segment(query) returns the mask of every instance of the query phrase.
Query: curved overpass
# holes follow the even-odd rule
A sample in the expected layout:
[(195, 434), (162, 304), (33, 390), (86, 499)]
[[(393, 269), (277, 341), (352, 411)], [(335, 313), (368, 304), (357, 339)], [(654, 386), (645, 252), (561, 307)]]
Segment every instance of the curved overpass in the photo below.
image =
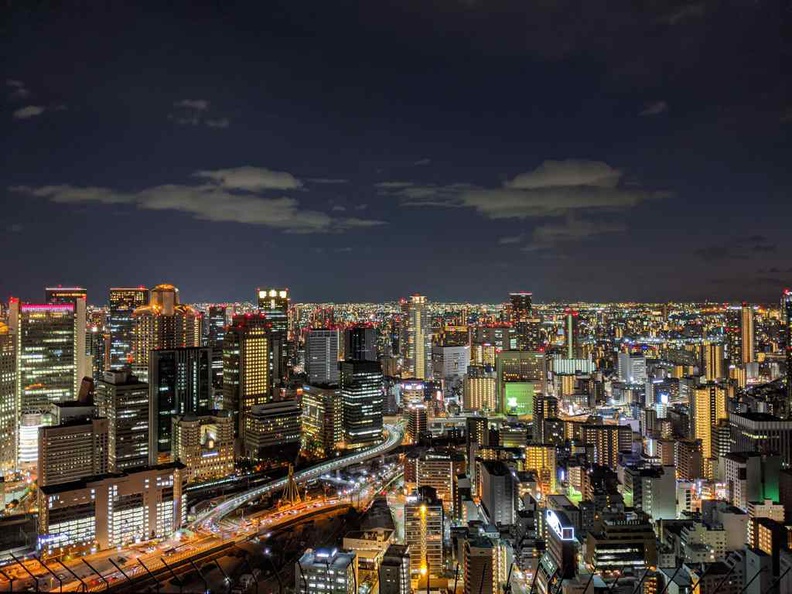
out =
[[(298, 482), (320, 477), (324, 474), (379, 456), (399, 446), (404, 436), (404, 430), (401, 424), (385, 425), (386, 437), (383, 442), (375, 446), (344, 456), (329, 460), (294, 473), (294, 479)], [(288, 476), (270, 482), (232, 497), (210, 510), (206, 511), (189, 524), (190, 529), (195, 530), (212, 523), (216, 523), (240, 507), (264, 495), (283, 489), (288, 481)]]

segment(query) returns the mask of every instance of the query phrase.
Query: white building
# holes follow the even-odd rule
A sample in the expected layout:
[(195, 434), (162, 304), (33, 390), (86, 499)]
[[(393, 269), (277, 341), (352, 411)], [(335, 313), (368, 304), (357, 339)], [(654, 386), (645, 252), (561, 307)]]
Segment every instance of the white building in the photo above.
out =
[(297, 594), (357, 594), (356, 557), (354, 553), (341, 551), (334, 549), (321, 548), (316, 550), (308, 549), (297, 562), (295, 570), (295, 581)]

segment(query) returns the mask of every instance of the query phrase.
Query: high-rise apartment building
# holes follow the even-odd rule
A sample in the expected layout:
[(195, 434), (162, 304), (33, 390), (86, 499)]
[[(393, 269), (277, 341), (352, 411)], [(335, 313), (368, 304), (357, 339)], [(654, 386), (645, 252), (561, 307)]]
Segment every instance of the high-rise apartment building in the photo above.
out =
[(341, 363), (340, 384), (340, 391), (343, 404), (344, 430), (344, 438), (347, 448), (365, 447), (380, 440), (383, 425), (384, 387), (380, 363), (372, 361), (345, 361)]
[(85, 311), (85, 299), (78, 298), (74, 302), (62, 303), (34, 304), (21, 303), (13, 297), (10, 302), (9, 326), (16, 338), (17, 401), (21, 413), (45, 412), (52, 403), (75, 399), (83, 378), (91, 372), (86, 350)]
[(690, 398), (690, 409), (691, 437), (702, 442), (703, 471), (706, 478), (714, 478), (714, 468), (717, 451), (715, 447), (714, 432), (720, 420), (728, 420), (727, 407), (726, 408), (727, 397), (725, 388), (719, 384), (711, 382), (693, 389)]
[(15, 336), (6, 324), (0, 321), (0, 477), (16, 469), (17, 427), (20, 415), (16, 382), (16, 353)]
[(169, 284), (159, 284), (151, 290), (149, 304), (138, 308), (133, 313), (133, 344), (132, 369), (141, 380), (147, 381), (148, 377), (150, 354), (153, 350), (200, 346), (202, 338), (202, 315), (194, 307), (180, 303), (179, 289)]
[(377, 333), (374, 327), (362, 325), (347, 329), (344, 333), (344, 359), (375, 361), (377, 360)]
[(416, 294), (411, 296), (406, 306), (407, 313), (405, 329), (405, 341), (406, 345), (403, 376), (412, 377), (420, 379), (430, 379), (432, 375), (431, 353), (432, 337), (431, 319), (427, 309), (427, 297)]
[(702, 374), (707, 382), (720, 381), (726, 377), (725, 356), (725, 352), (723, 344), (719, 342), (709, 341), (704, 341), (702, 345)]
[(556, 492), (557, 471), (556, 458), (556, 450), (555, 446), (542, 444), (531, 444), (525, 447), (525, 470), (535, 473), (538, 487), (543, 496), (547, 496)]
[(302, 410), (302, 430), (303, 446), (306, 451), (315, 456), (321, 458), (329, 457), (342, 446), (344, 439), (343, 404), (338, 389), (312, 386), (305, 385), (303, 389), (301, 402)]
[(147, 288), (141, 287), (134, 288), (116, 287), (109, 290), (109, 305), (108, 326), (110, 337), (110, 351), (109, 362), (111, 368), (122, 368), (130, 365), (133, 349), (133, 331), (134, 325), (133, 312), (149, 303), (149, 292)]
[(96, 405), (99, 416), (108, 419), (108, 464), (110, 472), (123, 472), (131, 469), (148, 466), (149, 459), (149, 386), (126, 370), (105, 372), (103, 379), (96, 383)]
[(172, 416), (205, 411), (211, 408), (212, 398), (212, 361), (211, 350), (208, 346), (152, 350), (149, 355), (149, 452), (151, 464), (165, 463), (171, 461), (172, 438)]
[(271, 385), (273, 359), (271, 325), (264, 314), (235, 315), (226, 333), (223, 346), (223, 408), (231, 412), (235, 419), (236, 434), (240, 436), (244, 433), (244, 417), (255, 405), (264, 404), (272, 400)]
[(743, 365), (753, 362), (756, 358), (754, 319), (754, 312), (752, 306), (747, 303), (743, 303), (741, 307), (740, 323), (741, 339), (741, 361)]
[(429, 487), (422, 487), (415, 495), (408, 497), (404, 507), (404, 542), (409, 547), (411, 572), (414, 576), (425, 575), (432, 577), (441, 575), (443, 571), (443, 521), (444, 515), (442, 502), (437, 498), (433, 489)]
[(401, 544), (391, 544), (386, 551), (379, 568), (379, 588), (380, 594), (411, 594), (410, 565), (410, 554), (408, 546)]
[(496, 375), (492, 369), (481, 365), (472, 365), (468, 367), (467, 373), (463, 381), (463, 409), (470, 411), (478, 411), (497, 412), (498, 408), (497, 400), (496, 379)]
[(306, 337), (306, 355), (305, 368), (311, 385), (337, 384), (339, 380), (339, 343), (340, 335), (338, 329), (312, 329)]
[(618, 465), (620, 452), (630, 453), (632, 449), (632, 441), (633, 437), (631, 427), (626, 425), (583, 424), (580, 428), (580, 439), (583, 444), (593, 446), (594, 450), (594, 458), (593, 463), (614, 468)]
[(464, 574), (465, 594), (499, 594), (502, 576), (501, 568), (503, 564), (498, 543), (487, 537), (470, 537), (464, 541)]

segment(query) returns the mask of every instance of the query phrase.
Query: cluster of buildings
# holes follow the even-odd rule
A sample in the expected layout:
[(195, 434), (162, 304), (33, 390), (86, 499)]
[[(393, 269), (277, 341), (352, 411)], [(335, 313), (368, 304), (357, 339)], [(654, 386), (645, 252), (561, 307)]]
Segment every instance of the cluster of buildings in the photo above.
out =
[(364, 546), (352, 541), (337, 549), (310, 548), (298, 563), (296, 585), (306, 593), (322, 591), (321, 585), (303, 577), (322, 570), (326, 553), (349, 571), (349, 593), (373, 581), (385, 592), (462, 591), (473, 593), (519, 590), (527, 593), (732, 594), (792, 591), (792, 390), (788, 379), (792, 352), (792, 293), (784, 293), (780, 307), (699, 304), (534, 306), (528, 293), (513, 293), (506, 305), (495, 310), (462, 304), (435, 306), (419, 295), (403, 301), (379, 322), (378, 355), (386, 374), (386, 413), (402, 415), (407, 425), (403, 494), (391, 498), (392, 510), (401, 525), (394, 543), (380, 547), (374, 576), (360, 574)]
[(111, 288), (107, 307), (88, 307), (84, 288), (47, 288), (42, 304), (11, 299), (0, 320), (0, 465), (8, 480), (31, 478), (38, 486), (31, 506), (38, 510), (39, 548), (50, 555), (115, 547), (172, 534), (186, 519), (185, 486), (227, 479), (244, 470), (329, 458), (380, 441), (385, 415), (402, 416), (408, 429), (403, 456), (403, 488), (391, 498), (399, 522), (351, 534), (337, 547), (314, 543), (297, 564), (296, 584), (307, 592), (331, 589), (355, 592), (365, 583), (400, 594), (419, 589), (494, 592), (518, 582), (526, 593), (661, 592), (763, 592), (777, 586), (792, 587), (792, 556), (789, 552), (792, 498), (792, 292), (784, 293), (780, 306), (689, 304), (534, 304), (530, 292), (513, 293), (502, 305), (436, 304), (419, 294), (392, 304), (292, 304), (286, 289), (258, 289), (255, 303), (185, 305), (172, 284), (152, 288)]

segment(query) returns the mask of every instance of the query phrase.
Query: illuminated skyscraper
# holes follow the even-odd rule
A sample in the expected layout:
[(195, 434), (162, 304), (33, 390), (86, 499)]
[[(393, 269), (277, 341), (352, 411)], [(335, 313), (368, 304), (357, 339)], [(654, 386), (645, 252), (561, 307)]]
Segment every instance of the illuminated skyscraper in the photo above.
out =
[(130, 469), (144, 467), (149, 464), (149, 386), (127, 371), (107, 371), (102, 379), (96, 383), (96, 405), (99, 416), (107, 418), (109, 423), (108, 432), (108, 464), (111, 472), (122, 472)]
[(266, 316), (262, 314), (248, 314), (234, 316), (231, 324), (228, 328), (224, 339), (223, 352), (223, 408), (234, 414), (236, 435), (240, 436), (244, 434), (244, 418), (254, 405), (264, 404), (272, 400), (271, 385), (272, 355), (272, 344), (271, 325)]
[(306, 356), (305, 369), (311, 385), (337, 384), (339, 380), (339, 331), (334, 329), (313, 329), (308, 334), (306, 340)]
[(90, 374), (89, 360), (86, 354), (85, 299), (78, 299), (69, 303), (37, 304), (23, 304), (13, 297), (10, 302), (9, 326), (16, 336), (17, 344), (17, 388), (20, 413), (46, 412), (51, 403), (75, 399), (83, 377)]
[(277, 384), (288, 376), (288, 368), (290, 359), (289, 352), (289, 345), (291, 337), (291, 330), (289, 322), (289, 314), (290, 298), (288, 289), (260, 288), (257, 291), (259, 312), (264, 314), (271, 324), (271, 333), (273, 344), (273, 354), (272, 379), (273, 384)]
[(405, 334), (406, 342), (406, 354), (404, 364), (404, 375), (421, 379), (428, 379), (432, 377), (431, 347), (432, 341), (432, 334), (431, 321), (427, 309), (427, 297), (416, 294), (411, 296), (407, 306), (406, 330)]
[(724, 387), (714, 382), (693, 389), (690, 399), (690, 410), (691, 438), (702, 441), (702, 456), (704, 467), (703, 472), (706, 478), (713, 478), (714, 468), (714, 459), (716, 455), (713, 436), (714, 429), (720, 420), (728, 420), (726, 391)]
[(149, 363), (149, 452), (151, 465), (171, 462), (172, 438), (172, 416), (201, 412), (210, 409), (212, 400), (211, 351), (210, 347), (191, 347), (189, 348), (163, 349), (151, 351)]
[(565, 351), (567, 359), (576, 359), (580, 358), (580, 352), (578, 324), (579, 313), (569, 308), (565, 310), (564, 324)]
[(356, 327), (347, 329), (344, 333), (344, 359), (377, 361), (376, 329), (368, 326), (358, 326)]
[(743, 303), (741, 309), (741, 322), (740, 326), (741, 330), (741, 361), (744, 365), (755, 361), (755, 341), (754, 318), (753, 308), (748, 303)]
[(534, 317), (532, 305), (532, 293), (528, 292), (515, 292), (510, 294), (510, 320), (514, 330), (517, 350), (535, 350), (542, 347), (539, 332), (540, 321)]
[(136, 288), (111, 288), (109, 294), (109, 308), (108, 325), (110, 336), (110, 368), (122, 368), (129, 365), (133, 347), (133, 312), (138, 308), (147, 305), (149, 301), (149, 292), (147, 288), (140, 287)]
[(87, 304), (87, 290), (80, 287), (49, 287), (45, 289), (45, 302), (53, 304), (75, 303), (80, 300)]
[(16, 464), (16, 457), (17, 425), (19, 417), (16, 383), (16, 357), (15, 336), (5, 324), (0, 321), (0, 476), (4, 475), (14, 469)]
[(367, 361), (346, 361), (341, 363), (340, 382), (340, 390), (344, 411), (344, 434), (347, 447), (352, 448), (366, 447), (381, 439), (383, 423), (384, 389), (382, 370), (379, 362)]
[(133, 321), (133, 354), (132, 369), (139, 378), (147, 380), (150, 354), (151, 350), (201, 346), (201, 332), (202, 316), (195, 308), (180, 303), (179, 291), (174, 285), (162, 284), (152, 288), (149, 304), (135, 309), (132, 315)]
[(222, 390), (223, 368), (222, 360), (223, 342), (227, 320), (227, 308), (224, 306), (209, 306), (206, 321), (207, 344), (212, 350), (212, 378), (214, 390), (218, 393)]

